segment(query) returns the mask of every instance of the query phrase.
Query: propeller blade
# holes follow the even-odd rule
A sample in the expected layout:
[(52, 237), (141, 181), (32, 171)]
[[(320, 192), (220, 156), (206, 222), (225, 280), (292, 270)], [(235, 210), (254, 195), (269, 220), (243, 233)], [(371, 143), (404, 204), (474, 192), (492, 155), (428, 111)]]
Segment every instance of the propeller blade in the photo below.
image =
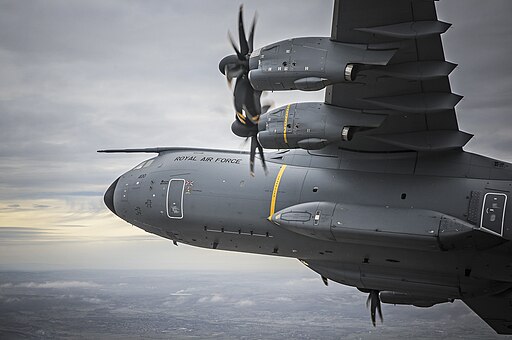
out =
[(224, 68), (224, 73), (228, 78), (233, 79), (231, 78), (236, 78), (242, 75), (244, 72), (243, 67), (242, 69), (241, 65), (235, 64), (226, 64)]
[(230, 77), (226, 77), (228, 87), (231, 91), (232, 87), (232, 79)]
[(234, 103), (235, 109), (237, 113), (242, 113), (242, 111), (247, 104), (246, 103), (248, 98), (250, 98), (252, 94), (252, 88), (249, 82), (243, 74), (241, 77), (238, 77), (235, 83), (234, 93)]
[(379, 315), (379, 319), (383, 322), (383, 318), (382, 314), (380, 297), (379, 295), (379, 291), (377, 290), (370, 290), (370, 292), (366, 302), (366, 308), (370, 307), (371, 320), (374, 327), (376, 326), (376, 313), (377, 311)]
[(241, 75), (243, 76), (238, 77), (235, 84), (234, 95), (234, 104), (236, 112), (242, 113), (242, 109), (253, 125), (257, 124), (262, 111), (260, 99), (261, 95), (261, 91), (255, 91), (252, 87), (249, 81), (245, 75)]
[(246, 146), (249, 139), (249, 137), (247, 137), (240, 143), (240, 147), (238, 148), (242, 149), (246, 147), (244, 146)]
[(228, 86), (231, 90), (232, 87), (232, 80), (233, 78), (231, 74), (230, 73), (228, 64), (227, 66), (226, 64), (224, 73), (226, 76), (226, 78)]
[(239, 11), (238, 29), (239, 31), (240, 52), (247, 60), (247, 56), (249, 53), (249, 47), (248, 43), (246, 39), (243, 21), (243, 5), (241, 5)]
[(245, 60), (245, 57), (240, 51), (236, 45), (232, 36), (229, 30), (228, 32), (228, 38), (233, 48), (234, 49), (239, 60)]
[(248, 42), (249, 53), (250, 55), (253, 51), (254, 50), (253, 47), (254, 36), (255, 26), (257, 19), (257, 13), (255, 13), (251, 26)]
[(227, 64), (225, 67), (224, 71), (228, 85), (228, 86), (231, 90), (232, 84), (232, 82), (233, 78), (237, 78), (240, 77), (243, 73), (243, 69), (238, 65), (231, 65)]
[(257, 146), (257, 140), (255, 136), (252, 136), (251, 140), (250, 153), (250, 173), (253, 178), (255, 176), (254, 171), (254, 167), (255, 153)]
[(235, 120), (232, 124), (231, 129), (234, 134), (241, 137), (251, 137), (250, 158), (250, 173), (254, 177), (254, 163), (257, 148), (260, 156), (265, 174), (268, 174), (263, 149), (257, 138), (258, 128), (258, 124), (263, 108), (265, 113), (272, 105), (269, 105), (262, 108), (261, 101), (262, 92), (254, 90), (248, 78), (249, 72), (249, 59), (253, 49), (256, 15), (253, 18), (248, 41), (246, 37), (243, 19), (243, 6), (241, 5), (239, 9), (238, 24), (239, 45), (237, 45), (231, 33), (228, 30), (228, 38), (237, 55), (228, 56), (223, 58), (219, 64), (220, 71), (226, 76), (229, 88), (231, 88), (233, 78), (237, 78), (235, 84), (233, 91), (235, 112), (236, 110)]
[(377, 306), (377, 310), (381, 323), (383, 323), (383, 317), (382, 313), (381, 304), (380, 298), (379, 298)]
[(254, 141), (255, 139), (255, 143), (257, 143), (257, 146), (262, 163), (263, 168), (266, 176), (267, 174), (268, 176), (268, 171), (265, 160), (263, 149), (257, 138), (257, 134), (252, 137)]
[(264, 157), (263, 149), (257, 138), (257, 134), (253, 134), (251, 137), (250, 159), (250, 172), (251, 176), (255, 177), (254, 170), (254, 166), (256, 149), (259, 149), (258, 150), (262, 163), (265, 174), (266, 176), (268, 173), (268, 169), (267, 169)]
[(256, 125), (258, 123), (262, 110), (260, 98), (261, 96), (261, 91), (255, 91), (251, 86), (249, 81), (247, 81), (249, 84), (249, 90), (246, 94), (246, 100), (244, 103), (244, 108), (252, 123)]

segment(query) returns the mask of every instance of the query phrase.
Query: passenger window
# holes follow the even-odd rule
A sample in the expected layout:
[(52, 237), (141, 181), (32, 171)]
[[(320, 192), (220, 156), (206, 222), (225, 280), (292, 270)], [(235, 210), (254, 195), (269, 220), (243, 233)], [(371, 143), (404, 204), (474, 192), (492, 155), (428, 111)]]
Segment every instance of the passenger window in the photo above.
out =
[(169, 183), (167, 197), (167, 214), (169, 218), (178, 219), (183, 218), (183, 197), (185, 181), (184, 179), (171, 179)]

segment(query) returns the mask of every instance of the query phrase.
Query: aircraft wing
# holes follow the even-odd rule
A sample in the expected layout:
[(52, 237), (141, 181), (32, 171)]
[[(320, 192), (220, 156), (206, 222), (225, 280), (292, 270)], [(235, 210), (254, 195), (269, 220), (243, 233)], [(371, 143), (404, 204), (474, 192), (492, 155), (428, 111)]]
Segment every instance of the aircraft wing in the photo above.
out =
[(462, 300), (491, 327), (499, 334), (512, 334), (512, 291), (509, 290), (505, 292), (497, 295), (466, 299)]
[(437, 20), (436, 8), (433, 0), (335, 0), (331, 36), (331, 40), (344, 43), (363, 45), (369, 50), (395, 50), (394, 55), (387, 65), (366, 68), (363, 63), (354, 82), (337, 83), (326, 88), (325, 103), (345, 108), (356, 109), (362, 112), (386, 115), (386, 120), (380, 127), (359, 133), (346, 148), (367, 151), (396, 151), (400, 150), (437, 151), (460, 148), (468, 142), (472, 135), (459, 131), (454, 107), (462, 97), (452, 93), (448, 76), (457, 65), (445, 61), (441, 36), (451, 25)]

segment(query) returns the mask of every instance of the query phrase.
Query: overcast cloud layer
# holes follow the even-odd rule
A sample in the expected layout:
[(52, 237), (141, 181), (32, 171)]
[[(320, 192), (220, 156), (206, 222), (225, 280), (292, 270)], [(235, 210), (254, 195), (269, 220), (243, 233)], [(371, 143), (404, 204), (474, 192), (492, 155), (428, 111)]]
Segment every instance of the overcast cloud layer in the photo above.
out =
[[(227, 30), (236, 31), (236, 20), (239, 2), (233, 1), (0, 1), (0, 243), (0, 266), (12, 268), (89, 268), (93, 267), (152, 268), (215, 267), (243, 265), (250, 261), (265, 266), (294, 266), (292, 261), (199, 250), (188, 247), (170, 248), (171, 243), (144, 233), (112, 216), (102, 203), (102, 193), (115, 178), (148, 155), (98, 155), (95, 150), (108, 148), (167, 146), (194, 146), (239, 149), (241, 141), (230, 133), (229, 128), (233, 118), (232, 97), (217, 66), (221, 57), (232, 53), (227, 38)], [(509, 60), (512, 53), (512, 2), (505, 0), (487, 2), (472, 0), (438, 1), (438, 18), (454, 24), (444, 36), (446, 60), (460, 64), (451, 76), (453, 92), (466, 96), (457, 107), (460, 129), (476, 135), (465, 149), (511, 161), (511, 116), (512, 71)], [(259, 17), (255, 40), (256, 47), (295, 36), (330, 36), (332, 1), (327, 0), (306, 2), (265, 0), (245, 2), (246, 22), (258, 10)], [(295, 101), (323, 101), (323, 91), (313, 93), (273, 93), (266, 97), (278, 106)]]

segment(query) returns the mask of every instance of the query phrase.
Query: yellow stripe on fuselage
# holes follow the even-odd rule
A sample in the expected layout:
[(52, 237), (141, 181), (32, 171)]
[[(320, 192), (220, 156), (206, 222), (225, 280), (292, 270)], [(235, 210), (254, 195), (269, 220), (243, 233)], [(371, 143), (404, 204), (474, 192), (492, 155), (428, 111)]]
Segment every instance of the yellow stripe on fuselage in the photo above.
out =
[(285, 143), (288, 144), (287, 137), (287, 128), (289, 112), (291, 104), (288, 104), (285, 111), (284, 126), (283, 134), (284, 140)]
[(269, 215), (268, 220), (272, 221), (272, 216), (274, 215), (275, 211), (275, 206), (280, 183), (282, 177), (287, 165), (282, 165), (276, 177), (272, 194), (270, 207), (270, 211)]

